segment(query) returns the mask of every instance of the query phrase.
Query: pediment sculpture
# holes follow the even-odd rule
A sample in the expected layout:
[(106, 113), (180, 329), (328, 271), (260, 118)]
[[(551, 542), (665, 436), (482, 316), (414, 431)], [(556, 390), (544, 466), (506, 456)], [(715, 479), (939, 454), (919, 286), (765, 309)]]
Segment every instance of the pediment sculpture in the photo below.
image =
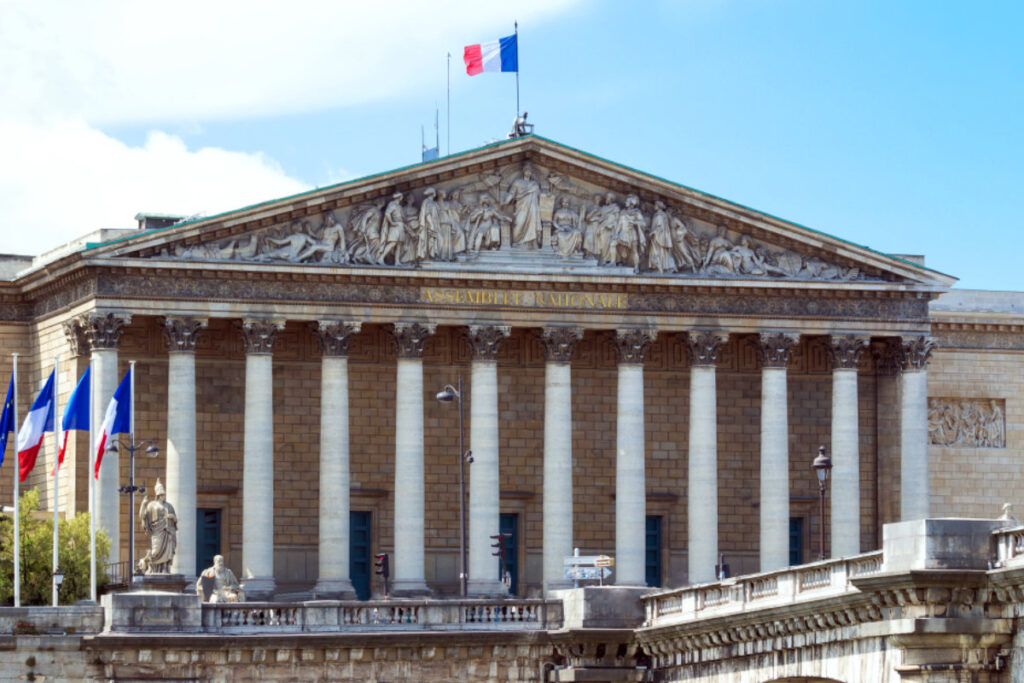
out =
[(244, 236), (196, 244), (170, 244), (159, 256), (174, 259), (329, 265), (358, 265), (412, 267), (426, 263), (473, 262), (493, 251), (534, 251), (551, 257), (561, 266), (614, 267), (631, 269), (634, 273), (675, 274), (719, 278), (785, 278), (803, 280), (868, 280), (862, 271), (763, 243), (746, 234), (687, 217), (679, 206), (671, 206), (667, 200), (642, 201), (637, 194), (610, 192), (525, 163), (461, 181), (452, 181), (414, 191), (394, 191), (387, 197), (262, 229)]

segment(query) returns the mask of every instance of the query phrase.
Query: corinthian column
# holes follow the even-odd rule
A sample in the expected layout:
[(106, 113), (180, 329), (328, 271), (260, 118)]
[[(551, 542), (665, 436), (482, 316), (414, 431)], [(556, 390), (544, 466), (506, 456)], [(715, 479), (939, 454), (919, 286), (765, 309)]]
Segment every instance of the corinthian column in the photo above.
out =
[(836, 557), (846, 557), (860, 553), (860, 508), (858, 374), (857, 370), (861, 354), (868, 342), (868, 338), (851, 335), (830, 337), (829, 349), (832, 368), (833, 386), (832, 392), (831, 451), (833, 465), (832, 476), (831, 521), (831, 556)]
[[(121, 379), (118, 374), (118, 346), (123, 330), (131, 321), (131, 315), (109, 313), (105, 314), (88, 314), (79, 316), (76, 320), (85, 344), (90, 351), (92, 386), (90, 425), (102, 425), (107, 407)], [(94, 507), (97, 529), (104, 529), (111, 540), (111, 549), (106, 561), (112, 563), (119, 561), (121, 544), (119, 529), (120, 496), (119, 491), (119, 462), (118, 453), (108, 448), (105, 452), (94, 491)], [(94, 444), (90, 444), (89, 477), (93, 476), (93, 465), (95, 457)]]
[(470, 471), (469, 534), (469, 564), (467, 592), (475, 596), (493, 596), (508, 592), (499, 580), (500, 572), (497, 560), (492, 554), (490, 535), (499, 534), (500, 498), (500, 479), (499, 475), (497, 357), (500, 344), (510, 333), (509, 326), (475, 325), (468, 328), (467, 339), (472, 347), (471, 381), (470, 446), (473, 453), (473, 464)]
[(927, 422), (927, 365), (935, 345), (933, 338), (922, 337), (906, 337), (901, 340), (900, 362), (902, 371), (901, 380), (901, 520), (923, 519), (928, 517), (930, 507)]
[(619, 329), (613, 339), (618, 356), (617, 444), (616, 473), (616, 584), (645, 586), (646, 522), (645, 450), (643, 362), (647, 349), (656, 337), (656, 331), (644, 329)]
[(321, 320), (316, 328), (322, 354), (319, 502), (319, 569), (315, 592), (318, 598), (355, 599), (356, 595), (351, 582), (349, 549), (350, 539), (350, 475), (348, 377), (347, 356), (352, 335), (359, 332), (361, 325), (357, 322), (331, 321)]
[(696, 331), (682, 336), (689, 351), (691, 364), (690, 375), (689, 429), (688, 448), (688, 579), (691, 584), (713, 581), (715, 577), (715, 566), (718, 559), (717, 430), (716, 367), (718, 352), (729, 337), (726, 332)]
[(760, 572), (769, 571), (789, 565), (789, 519), (790, 515), (788, 457), (787, 365), (793, 347), (799, 342), (799, 334), (760, 333), (759, 353), (762, 367), (760, 490)]
[(571, 359), (577, 341), (582, 338), (582, 328), (544, 328), (541, 338), (546, 354), (545, 373), (544, 454), (543, 467), (543, 545), (542, 556), (543, 586), (545, 592), (571, 586), (564, 578), (564, 558), (573, 554), (573, 516)]
[(171, 571), (190, 578), (196, 576), (196, 510), (197, 503), (195, 350), (200, 331), (208, 322), (200, 319), (166, 317), (164, 321), (164, 333), (168, 348), (168, 391), (166, 465), (166, 498), (176, 509), (178, 530), (176, 551), (173, 558)]
[(243, 574), (242, 583), (248, 599), (261, 600), (272, 599), (275, 587), (273, 559), (274, 540), (273, 404), (272, 381), (272, 351), (277, 332), (284, 328), (284, 322), (279, 320), (248, 319), (243, 321), (242, 330), (246, 355), (245, 390), (243, 486)]
[(425, 580), (424, 539), (424, 446), (423, 424), (424, 418), (422, 356), (426, 339), (435, 332), (435, 326), (416, 323), (394, 323), (392, 333), (397, 349), (395, 494), (394, 562), (391, 568), (393, 579), (392, 595), (408, 597), (430, 595)]

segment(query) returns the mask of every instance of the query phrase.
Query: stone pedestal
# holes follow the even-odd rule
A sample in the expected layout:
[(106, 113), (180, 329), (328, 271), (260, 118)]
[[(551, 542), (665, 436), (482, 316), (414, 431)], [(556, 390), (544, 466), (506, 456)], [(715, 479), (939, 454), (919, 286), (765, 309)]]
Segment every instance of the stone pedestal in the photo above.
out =
[(188, 594), (140, 590), (136, 592), (120, 593), (112, 593), (101, 596), (101, 603), (104, 608), (105, 617), (104, 630), (108, 632), (149, 633), (199, 633), (202, 629), (202, 611), (200, 599), (196, 594)]
[(152, 574), (132, 577), (131, 592), (151, 592), (155, 591), (171, 593), (181, 593), (186, 591), (190, 585), (194, 585), (194, 581), (184, 575), (185, 574)]

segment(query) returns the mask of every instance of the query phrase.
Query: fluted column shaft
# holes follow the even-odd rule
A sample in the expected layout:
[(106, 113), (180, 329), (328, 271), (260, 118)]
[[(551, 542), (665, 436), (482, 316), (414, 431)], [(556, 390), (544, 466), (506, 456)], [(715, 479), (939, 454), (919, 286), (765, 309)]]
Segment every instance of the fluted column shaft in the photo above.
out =
[(846, 557), (860, 553), (860, 500), (858, 374), (857, 367), (861, 352), (866, 346), (868, 339), (851, 336), (835, 336), (830, 339), (830, 352), (832, 367), (831, 459), (833, 464), (831, 506), (831, 557)]
[(576, 342), (583, 336), (580, 328), (545, 328), (541, 338), (546, 352), (545, 377), (543, 487), (543, 553), (542, 562), (544, 592), (567, 587), (571, 585), (564, 577), (564, 558), (573, 554), (572, 423), (571, 358)]
[(392, 594), (396, 596), (421, 596), (430, 594), (425, 579), (424, 532), (424, 417), (422, 356), (426, 339), (434, 332), (435, 327), (412, 323), (395, 323), (393, 333), (397, 348), (396, 414), (395, 501), (394, 560), (391, 566), (393, 582)]
[(195, 350), (199, 332), (206, 324), (205, 320), (167, 317), (164, 322), (164, 332), (168, 347), (168, 396), (166, 462), (166, 499), (175, 507), (178, 529), (176, 550), (170, 571), (192, 578), (196, 575), (197, 492), (196, 441), (196, 383)]
[(696, 332), (685, 336), (691, 359), (690, 382), (688, 457), (688, 579), (690, 584), (713, 581), (715, 577), (715, 566), (718, 559), (717, 421), (716, 362), (718, 351), (727, 338), (726, 333)]
[(901, 520), (927, 519), (930, 511), (930, 497), (927, 421), (927, 364), (934, 346), (934, 341), (926, 337), (902, 339), (901, 373)]
[(318, 575), (315, 592), (318, 598), (352, 599), (356, 597), (350, 578), (350, 466), (348, 352), (351, 336), (359, 331), (361, 324), (336, 321), (320, 321), (316, 329), (322, 352), (321, 381), (320, 465)]
[(790, 508), (788, 450), (787, 362), (798, 339), (797, 335), (761, 333), (760, 349), (762, 367), (760, 484), (760, 571), (770, 571), (789, 565), (789, 526)]
[(646, 525), (646, 504), (643, 359), (656, 333), (649, 330), (618, 330), (614, 339), (618, 357), (616, 486), (616, 559), (615, 582), (619, 585), (645, 585)]
[(242, 559), (243, 571), (242, 581), (248, 599), (272, 599), (275, 588), (274, 569), (274, 452), (272, 350), (277, 333), (285, 325), (280, 321), (258, 320), (244, 320), (242, 330), (246, 346), (243, 463)]
[(469, 565), (467, 591), (471, 596), (496, 595), (508, 592), (499, 581), (500, 575), (497, 558), (493, 557), (490, 536), (499, 533), (500, 501), (500, 476), (499, 469), (497, 355), (501, 342), (509, 333), (509, 327), (482, 325), (469, 327), (467, 337), (472, 349), (471, 380), (470, 445), (473, 455), (469, 481)]

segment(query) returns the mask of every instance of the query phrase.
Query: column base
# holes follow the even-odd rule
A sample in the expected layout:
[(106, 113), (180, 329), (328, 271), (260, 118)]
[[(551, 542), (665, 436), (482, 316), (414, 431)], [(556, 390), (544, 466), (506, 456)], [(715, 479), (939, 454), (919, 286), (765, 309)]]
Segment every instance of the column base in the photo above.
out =
[(468, 597), (479, 598), (488, 598), (509, 597), (509, 592), (508, 587), (500, 581), (496, 580), (471, 580), (467, 582), (467, 591)]
[(431, 597), (433, 592), (426, 584), (424, 580), (395, 580), (391, 587), (389, 596), (399, 598), (410, 598)]
[(246, 601), (269, 601), (273, 600), (276, 585), (273, 577), (252, 577), (241, 580), (241, 585), (245, 593)]
[(357, 596), (350, 579), (328, 579), (322, 578), (317, 580), (314, 590), (314, 597), (318, 600), (356, 600)]

